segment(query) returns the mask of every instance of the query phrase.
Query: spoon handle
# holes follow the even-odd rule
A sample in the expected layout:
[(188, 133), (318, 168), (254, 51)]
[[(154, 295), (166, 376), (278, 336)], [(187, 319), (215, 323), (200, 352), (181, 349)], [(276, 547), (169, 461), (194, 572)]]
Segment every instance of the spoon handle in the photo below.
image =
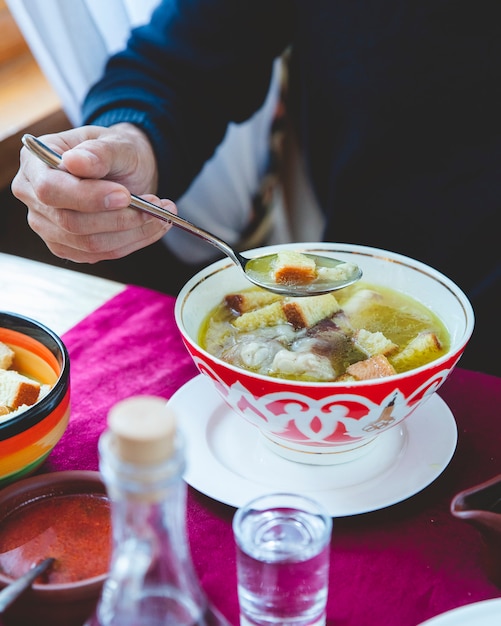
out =
[(172, 224), (196, 236), (213, 245), (232, 259), (237, 265), (242, 262), (239, 254), (226, 243), (215, 235), (210, 233), (164, 208), (139, 197), (131, 193), (131, 201), (130, 206), (148, 213)]
[(0, 591), (0, 614), (4, 612), (18, 597), (24, 591), (33, 584), (34, 581), (54, 563), (55, 559), (51, 557), (45, 559), (37, 565), (32, 568), (16, 580)]
[[(200, 238), (214, 246), (228, 256), (238, 265), (245, 264), (246, 260), (234, 250), (227, 243), (216, 236), (184, 219), (166, 209), (145, 200), (131, 193), (131, 200), (130, 207), (143, 211), (181, 228), (186, 231)], [(39, 139), (29, 134), (25, 134), (22, 138), (23, 145), (47, 165), (55, 169), (61, 169), (62, 160), (61, 155), (46, 145)]]

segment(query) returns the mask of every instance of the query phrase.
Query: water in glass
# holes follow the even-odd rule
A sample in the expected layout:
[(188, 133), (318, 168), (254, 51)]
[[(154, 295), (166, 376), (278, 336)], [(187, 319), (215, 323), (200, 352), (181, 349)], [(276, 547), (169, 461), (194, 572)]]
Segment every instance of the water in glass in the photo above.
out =
[(235, 517), (234, 526), (237, 549), (238, 592), (241, 615), (241, 625), (264, 626), (272, 625), (289, 626), (319, 626), (325, 623), (325, 613), (328, 589), (329, 548), (332, 520), (324, 515), (306, 510), (279, 507), (266, 510), (251, 509), (244, 515), (239, 511)]

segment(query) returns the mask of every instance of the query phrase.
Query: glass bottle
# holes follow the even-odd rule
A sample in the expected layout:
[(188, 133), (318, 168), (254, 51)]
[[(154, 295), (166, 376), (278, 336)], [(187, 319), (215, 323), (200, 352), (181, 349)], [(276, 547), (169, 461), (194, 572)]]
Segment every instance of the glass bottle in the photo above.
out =
[(201, 588), (192, 563), (186, 531), (186, 485), (182, 478), (185, 466), (184, 448), (176, 426), (175, 418), (163, 399), (150, 396), (136, 396), (120, 402), (111, 409), (108, 418), (108, 428), (101, 436), (99, 442), (99, 457), (100, 469), (111, 503), (113, 542), (110, 571), (95, 612), (85, 626), (229, 626), (228, 622), (209, 603)]

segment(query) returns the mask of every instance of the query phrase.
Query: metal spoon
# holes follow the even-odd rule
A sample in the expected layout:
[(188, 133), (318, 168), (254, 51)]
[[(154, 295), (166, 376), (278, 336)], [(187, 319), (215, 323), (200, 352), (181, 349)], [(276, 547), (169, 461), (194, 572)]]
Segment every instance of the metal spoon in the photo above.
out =
[[(311, 254), (305, 255), (315, 261), (317, 269), (326, 267), (327, 271), (319, 272), (320, 277), (308, 283), (293, 282), (283, 283), (276, 283), (271, 270), (278, 255), (274, 254), (252, 258), (244, 257), (215, 235), (200, 228), (164, 208), (147, 201), (131, 193), (131, 201), (130, 206), (155, 216), (197, 236), (217, 248), (226, 255), (238, 266), (242, 269), (248, 280), (261, 287), (273, 292), (295, 297), (317, 295), (330, 292), (348, 286), (361, 278), (362, 272), (359, 267), (352, 263), (347, 263), (329, 257)], [(49, 166), (56, 169), (61, 168), (62, 156), (46, 145), (39, 139), (29, 134), (25, 134), (22, 138), (23, 145)], [(338, 268), (332, 272), (327, 268)]]
[(55, 559), (51, 557), (45, 559), (7, 586), (0, 592), (0, 614), (4, 612), (20, 595), (32, 585), (34, 581), (54, 563)]

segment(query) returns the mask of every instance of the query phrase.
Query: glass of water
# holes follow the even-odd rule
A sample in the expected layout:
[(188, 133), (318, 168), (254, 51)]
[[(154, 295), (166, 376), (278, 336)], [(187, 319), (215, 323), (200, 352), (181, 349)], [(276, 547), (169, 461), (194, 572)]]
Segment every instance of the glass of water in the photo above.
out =
[(233, 520), (233, 529), (237, 553), (237, 576), (241, 626), (320, 626), (325, 624), (328, 588), (330, 544), (332, 528), (332, 519), (320, 504), (309, 498), (294, 494), (278, 493), (259, 497), (237, 510)]

